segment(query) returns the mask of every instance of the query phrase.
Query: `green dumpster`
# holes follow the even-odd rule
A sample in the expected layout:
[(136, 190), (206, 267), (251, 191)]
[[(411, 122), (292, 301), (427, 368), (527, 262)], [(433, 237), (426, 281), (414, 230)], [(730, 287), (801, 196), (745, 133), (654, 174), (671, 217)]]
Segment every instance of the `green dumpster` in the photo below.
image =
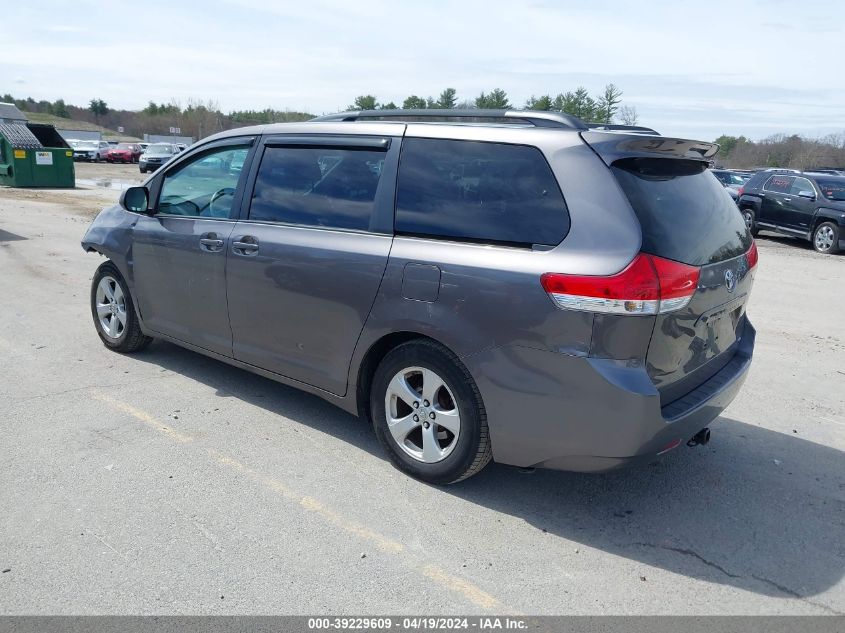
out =
[(0, 123), (0, 184), (15, 187), (75, 188), (75, 175), (72, 151), (53, 126), (43, 124), (25, 123)]

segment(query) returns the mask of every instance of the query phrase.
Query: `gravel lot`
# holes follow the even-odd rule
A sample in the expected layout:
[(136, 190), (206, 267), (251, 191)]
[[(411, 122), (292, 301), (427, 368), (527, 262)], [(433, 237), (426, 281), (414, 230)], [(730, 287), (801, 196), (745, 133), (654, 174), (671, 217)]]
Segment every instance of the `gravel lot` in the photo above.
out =
[[(845, 256), (821, 256), (797, 241), (761, 237), (759, 274), (748, 311), (758, 331), (755, 361), (742, 395), (714, 425), (709, 446), (679, 450), (655, 465), (601, 476), (542, 471), (527, 473), (497, 464), (461, 485), (437, 489), (402, 476), (384, 459), (368, 425), (315, 398), (160, 341), (134, 357), (107, 352), (94, 333), (88, 306), (89, 282), (101, 258), (83, 253), (78, 243), (92, 214), (119, 193), (103, 187), (61, 191), (0, 190), (0, 473), (0, 614), (436, 613), (619, 614), (804, 614), (845, 612), (845, 363)], [(79, 179), (139, 179), (137, 166), (78, 165)]]

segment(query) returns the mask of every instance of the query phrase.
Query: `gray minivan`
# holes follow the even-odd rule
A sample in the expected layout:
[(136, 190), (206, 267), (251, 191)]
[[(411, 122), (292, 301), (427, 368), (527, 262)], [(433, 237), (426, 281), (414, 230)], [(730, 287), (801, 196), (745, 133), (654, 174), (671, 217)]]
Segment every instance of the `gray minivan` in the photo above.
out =
[(707, 442), (709, 424), (735, 397), (749, 368), (756, 334), (745, 313), (757, 261), (756, 246), (735, 204), (706, 167), (719, 146), (630, 130), (594, 131), (574, 117), (548, 112), (438, 110), (350, 112), (305, 122), (236, 129), (204, 139), (160, 169), (144, 186), (125, 190), (118, 205), (101, 211), (82, 240), (84, 249), (107, 257), (92, 279), (91, 308), (97, 332), (107, 348), (135, 353), (157, 337), (318, 395), (371, 421), (391, 461), (405, 473), (434, 483), (452, 483), (480, 471), (488, 462), (598, 472), (654, 458), (681, 445)]

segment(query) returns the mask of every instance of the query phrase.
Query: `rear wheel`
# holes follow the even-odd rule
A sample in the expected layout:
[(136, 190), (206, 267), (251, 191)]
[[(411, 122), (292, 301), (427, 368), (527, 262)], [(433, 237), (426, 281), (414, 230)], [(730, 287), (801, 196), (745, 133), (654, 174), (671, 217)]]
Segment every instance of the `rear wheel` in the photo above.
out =
[(812, 243), (815, 250), (821, 253), (832, 254), (839, 252), (839, 239), (840, 233), (838, 225), (832, 222), (823, 222), (815, 228), (812, 238)]
[(402, 344), (388, 353), (377, 368), (372, 384), (370, 406), (375, 433), (396, 467), (413, 477), (436, 484), (454, 483), (471, 476), (484, 468), (492, 456), (485, 410), (478, 390), (468, 371), (454, 354), (433, 341), (419, 340)]
[(758, 230), (755, 220), (755, 214), (753, 210), (749, 208), (741, 209), (742, 216), (746, 226), (749, 231), (753, 236), (757, 236)]
[(124, 353), (131, 353), (141, 350), (151, 342), (152, 338), (144, 335), (141, 331), (128, 288), (115, 265), (108, 260), (98, 268), (92, 281), (91, 294), (91, 310), (97, 332), (104, 345), (112, 350)]

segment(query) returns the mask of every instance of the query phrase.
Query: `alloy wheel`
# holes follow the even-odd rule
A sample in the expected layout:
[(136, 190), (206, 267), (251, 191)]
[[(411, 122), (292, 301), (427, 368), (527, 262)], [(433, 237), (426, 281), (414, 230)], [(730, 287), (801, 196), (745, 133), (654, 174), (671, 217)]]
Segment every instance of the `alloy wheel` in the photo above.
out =
[(455, 397), (442, 378), (432, 370), (420, 367), (409, 367), (398, 372), (389, 383), (385, 398), (385, 409), (388, 428), (393, 439), (400, 448), (413, 459), (426, 463), (440, 462), (452, 453), (460, 436), (461, 422), (460, 415)]
[(99, 326), (104, 335), (113, 340), (117, 340), (125, 332), (127, 321), (126, 298), (120, 285), (114, 277), (106, 275), (99, 282), (95, 297), (97, 317)]
[(747, 229), (751, 230), (753, 226), (753, 215), (749, 212), (747, 211), (743, 213), (744, 220), (747, 228)]
[(829, 226), (821, 226), (816, 232), (814, 239), (816, 249), (820, 251), (827, 251), (833, 246), (834, 240), (834, 230)]

